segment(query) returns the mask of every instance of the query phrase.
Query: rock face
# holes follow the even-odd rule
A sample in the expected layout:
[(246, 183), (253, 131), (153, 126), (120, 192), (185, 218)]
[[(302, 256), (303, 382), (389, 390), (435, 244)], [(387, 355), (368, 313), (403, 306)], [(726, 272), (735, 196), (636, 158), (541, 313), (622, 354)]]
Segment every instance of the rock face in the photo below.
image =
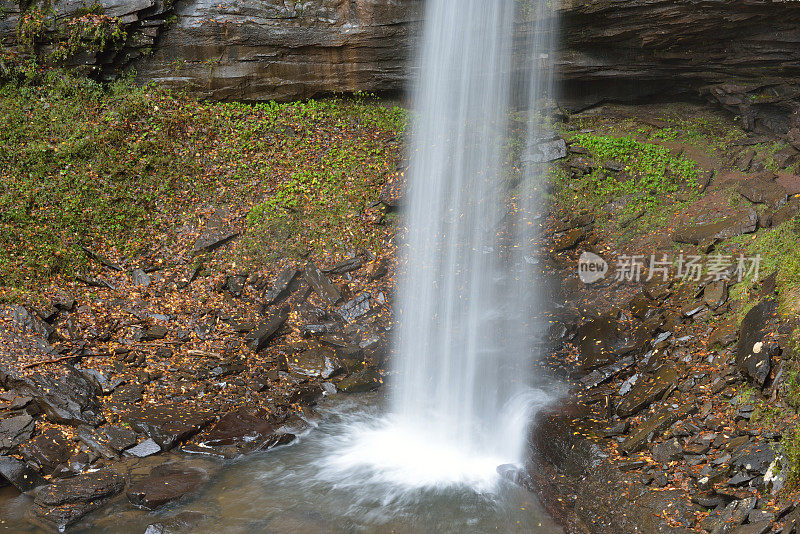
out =
[[(338, 92), (404, 90), (411, 73), (412, 44), (422, 16), (424, 2), (417, 0), (306, 0), (299, 2), (245, 0), (234, 4), (200, 0), (173, 2), (161, 0), (101, 0), (106, 15), (120, 18), (128, 37), (114, 49), (73, 58), (73, 63), (87, 64), (105, 78), (133, 66), (140, 82), (154, 81), (216, 100), (291, 100)], [(657, 96), (702, 95), (742, 116), (745, 128), (775, 131), (800, 144), (800, 119), (795, 113), (800, 97), (796, 74), (800, 61), (800, 5), (791, 0), (735, 0), (730, 2), (674, 0), (626, 0), (610, 2), (591, 0), (563, 0), (560, 5), (560, 49), (556, 57), (564, 106), (578, 108), (605, 100), (627, 101)], [(15, 44), (20, 8), (14, 0), (0, 0), (5, 16), (0, 22), (0, 39), (7, 45)], [(54, 10), (62, 20), (72, 15), (84, 4), (71, 0), (54, 2)], [(522, 23), (519, 29), (521, 36), (534, 25)]]

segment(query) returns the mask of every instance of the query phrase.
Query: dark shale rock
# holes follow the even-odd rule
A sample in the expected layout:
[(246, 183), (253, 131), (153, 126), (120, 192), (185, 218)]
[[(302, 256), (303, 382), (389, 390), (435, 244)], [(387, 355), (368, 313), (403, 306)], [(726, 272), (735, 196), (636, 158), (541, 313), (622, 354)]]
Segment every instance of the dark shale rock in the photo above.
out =
[(312, 348), (289, 358), (289, 367), (291, 372), (302, 377), (327, 379), (335, 375), (343, 369), (342, 365), (335, 355), (335, 351), (326, 347), (321, 347)]
[[(191, 407), (178, 404), (165, 404), (167, 405), (138, 407), (120, 415), (121, 421), (129, 423), (131, 427), (149, 436), (164, 450), (168, 450), (197, 433), (204, 427), (213, 420), (212, 414), (198, 411)], [(133, 453), (129, 449), (127, 453)]]
[(265, 348), (269, 341), (278, 331), (288, 318), (289, 314), (289, 308), (285, 306), (272, 313), (268, 320), (261, 323), (245, 337), (245, 341), (250, 349), (257, 352)]
[(739, 335), (739, 342), (736, 354), (736, 364), (738, 369), (758, 385), (763, 386), (769, 374), (771, 366), (770, 348), (765, 337), (769, 329), (769, 324), (774, 318), (778, 306), (773, 300), (763, 300), (748, 311), (741, 323)]
[(683, 457), (684, 450), (681, 444), (675, 437), (662, 443), (655, 445), (653, 448), (652, 454), (653, 458), (656, 462), (665, 463), (673, 461)]
[(714, 309), (718, 308), (726, 302), (728, 297), (728, 293), (727, 282), (724, 280), (710, 281), (704, 288), (703, 299), (705, 303), (709, 308)]
[(73, 524), (86, 514), (106, 504), (109, 500), (123, 491), (126, 482), (124, 477), (110, 470), (102, 470), (94, 472), (81, 474), (74, 477), (53, 483), (40, 489), (34, 500), (35, 507), (33, 512), (40, 520), (61, 530)]
[(750, 497), (748, 498), (731, 502), (723, 511), (717, 523), (711, 531), (711, 534), (729, 534), (737, 527), (742, 524), (749, 514), (754, 508), (757, 502), (757, 497)]
[(224, 415), (210, 430), (197, 437), (197, 445), (188, 445), (182, 450), (195, 454), (203, 454), (228, 458), (233, 458), (245, 453), (257, 450), (264, 450), (291, 442), (295, 439), (295, 435), (274, 426), (261, 415), (243, 409)]
[(570, 249), (574, 247), (587, 236), (587, 229), (579, 227), (567, 231), (554, 239), (554, 251), (558, 252)]
[(239, 235), (238, 231), (223, 227), (210, 227), (201, 235), (195, 243), (193, 249), (193, 253), (198, 254), (212, 251), (231, 241)]
[(108, 446), (120, 453), (137, 445), (137, 433), (128, 428), (119, 426), (108, 425), (103, 428), (103, 431), (108, 441)]
[(742, 196), (751, 202), (758, 204), (766, 204), (770, 207), (775, 208), (779, 207), (787, 201), (787, 194), (785, 189), (774, 181), (765, 177), (754, 177), (738, 184), (738, 190)]
[(713, 331), (708, 340), (708, 346), (711, 347), (718, 344), (721, 348), (725, 348), (735, 342), (738, 338), (738, 327), (735, 321), (729, 320), (718, 325)]
[(675, 242), (699, 245), (704, 242), (727, 239), (733, 237), (754, 232), (758, 229), (758, 213), (752, 209), (747, 209), (716, 222), (693, 224), (676, 228), (672, 236)]
[(187, 468), (181, 468), (177, 466), (164, 466), (155, 469), (147, 478), (131, 486), (127, 492), (128, 499), (133, 505), (151, 510), (189, 494), (198, 491), (208, 479), (207, 473), (199, 469)]
[(0, 454), (8, 452), (33, 436), (35, 429), (35, 422), (33, 418), (27, 414), (22, 414), (2, 419), (0, 419)]
[(347, 302), (337, 309), (338, 314), (343, 318), (345, 322), (351, 322), (369, 312), (370, 308), (370, 301), (371, 295), (367, 292), (361, 292), (358, 296)]
[(286, 298), (292, 292), (292, 285), (300, 271), (294, 268), (287, 268), (280, 273), (265, 294), (265, 305), (272, 305)]
[(31, 313), (24, 307), (16, 304), (13, 308), (12, 323), (22, 332), (32, 332), (41, 336), (47, 340), (53, 332), (53, 327), (46, 322), (37, 315)]
[(675, 423), (698, 411), (695, 400), (692, 400), (680, 406), (676, 409), (671, 406), (666, 406), (661, 408), (638, 427), (632, 430), (628, 438), (620, 444), (620, 450), (629, 455), (639, 451), (650, 441), (654, 435), (665, 430)]
[(382, 376), (375, 370), (370, 368), (366, 368), (351, 375), (339, 381), (336, 385), (339, 390), (345, 393), (361, 393), (377, 389), (382, 383)]
[(117, 458), (117, 454), (109, 445), (106, 437), (99, 431), (87, 426), (79, 426), (76, 432), (76, 436), (94, 453), (103, 458), (112, 460)]
[(35, 470), (15, 458), (6, 456), (0, 456), (0, 479), (4, 479), (22, 493), (27, 492), (39, 486), (47, 484), (47, 481)]
[(67, 364), (56, 368), (50, 367), (46, 375), (42, 372), (27, 376), (19, 376), (0, 368), (0, 383), (8, 389), (15, 389), (22, 394), (32, 397), (48, 418), (54, 422), (73, 425), (86, 424), (92, 426), (97, 426), (105, 422), (97, 396), (100, 392), (96, 386), (73, 367)]
[(622, 399), (617, 407), (617, 413), (621, 416), (626, 417), (637, 413), (651, 404), (660, 398), (670, 389), (677, 385), (678, 378), (677, 371), (673, 363), (667, 362), (657, 369), (651, 374), (639, 378), (628, 394)]
[(135, 268), (131, 273), (131, 277), (134, 284), (138, 286), (145, 287), (150, 286), (151, 282), (151, 278), (143, 269), (139, 268)]
[(26, 460), (35, 462), (43, 468), (47, 473), (51, 473), (58, 465), (66, 463), (70, 454), (69, 442), (62, 432), (62, 431), (56, 428), (49, 428), (44, 431), (34, 439), (23, 444), (20, 448), (20, 453)]
[(330, 281), (327, 276), (323, 274), (313, 262), (308, 262), (305, 268), (304, 275), (307, 281), (318, 295), (332, 305), (338, 304), (342, 299), (340, 292)]

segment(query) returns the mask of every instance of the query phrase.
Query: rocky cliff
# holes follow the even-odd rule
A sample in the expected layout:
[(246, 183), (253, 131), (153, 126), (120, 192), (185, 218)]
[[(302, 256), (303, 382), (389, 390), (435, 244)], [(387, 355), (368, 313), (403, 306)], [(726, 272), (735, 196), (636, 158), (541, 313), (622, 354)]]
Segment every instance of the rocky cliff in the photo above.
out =
[[(107, 78), (132, 67), (141, 82), (152, 81), (187, 89), (205, 98), (251, 100), (306, 98), (326, 93), (364, 91), (401, 91), (408, 79), (413, 37), (422, 15), (423, 0), (160, 0), (101, 0), (102, 14), (113, 18), (124, 30), (124, 36), (71, 57), (72, 64), (88, 65), (98, 76)], [(575, 109), (607, 99), (627, 101), (700, 94), (743, 116), (745, 126), (787, 134), (792, 128), (800, 92), (800, 2), (789, 0), (562, 0), (558, 63), (564, 104)], [(77, 0), (60, 0), (51, 4), (53, 14), (37, 32), (19, 32), (16, 28), (33, 26), (24, 14), (43, 8), (34, 2), (22, 12), (14, 0), (1, 0), (0, 36), (6, 48), (21, 47), (19, 35), (28, 35), (40, 52), (51, 47), (57, 24), (83, 14), (86, 6)], [(800, 130), (792, 138), (800, 145)]]

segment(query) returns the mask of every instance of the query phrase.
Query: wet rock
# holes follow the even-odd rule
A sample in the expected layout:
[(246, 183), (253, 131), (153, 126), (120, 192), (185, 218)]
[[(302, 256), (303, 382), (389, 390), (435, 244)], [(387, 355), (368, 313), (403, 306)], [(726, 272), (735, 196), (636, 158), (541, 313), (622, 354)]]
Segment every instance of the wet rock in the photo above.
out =
[(620, 450), (629, 455), (641, 450), (650, 439), (656, 434), (665, 430), (677, 421), (685, 419), (689, 415), (696, 413), (698, 409), (693, 400), (683, 404), (677, 408), (670, 406), (663, 407), (645, 421), (638, 427), (632, 431), (627, 439), (620, 444)]
[(569, 164), (570, 169), (574, 172), (580, 174), (588, 174), (592, 172), (598, 165), (592, 160), (583, 156), (579, 156), (571, 160)]
[(731, 534), (764, 534), (770, 531), (772, 526), (772, 521), (768, 521), (754, 522), (751, 521), (750, 523), (736, 527), (735, 529), (731, 530)]
[(151, 278), (144, 270), (140, 268), (135, 268), (131, 273), (131, 277), (134, 284), (138, 286), (145, 287), (149, 287), (151, 283)]
[(25, 443), (20, 447), (20, 454), (28, 461), (33, 461), (43, 468), (47, 473), (51, 473), (57, 466), (66, 462), (70, 455), (70, 450), (69, 443), (62, 431), (56, 428), (50, 428), (45, 430), (38, 436), (32, 440)]
[(343, 379), (337, 383), (338, 389), (345, 393), (360, 393), (370, 391), (378, 388), (382, 383), (382, 377), (375, 369), (368, 368), (357, 372)]
[(198, 491), (208, 479), (208, 475), (199, 469), (183, 468), (176, 466), (163, 466), (155, 469), (149, 477), (131, 486), (127, 493), (127, 497), (133, 505), (151, 510), (189, 494)]
[(579, 327), (576, 333), (578, 343), (581, 368), (590, 369), (613, 363), (616, 358), (614, 345), (618, 338), (617, 320), (611, 316), (607, 315), (592, 319)]
[(305, 278), (309, 284), (317, 294), (331, 305), (337, 305), (342, 299), (340, 292), (330, 281), (327, 276), (323, 274), (313, 262), (307, 262), (304, 273)]
[(653, 459), (657, 462), (662, 463), (667, 463), (683, 457), (684, 450), (680, 442), (675, 437), (662, 443), (655, 445), (652, 452)]
[(748, 311), (741, 323), (739, 334), (739, 342), (736, 353), (736, 362), (737, 368), (759, 386), (763, 386), (769, 374), (771, 367), (770, 351), (767, 343), (766, 336), (769, 324), (774, 317), (777, 309), (776, 303), (771, 300), (763, 300)]
[(116, 459), (118, 454), (109, 446), (106, 438), (101, 432), (90, 427), (84, 426), (79, 426), (76, 432), (76, 436), (93, 452), (99, 456), (106, 459)]
[(347, 302), (336, 310), (345, 322), (351, 322), (369, 312), (370, 308), (370, 301), (371, 295), (367, 292), (361, 292), (358, 296)]
[(47, 484), (47, 481), (35, 470), (15, 458), (0, 455), (0, 479), (4, 479), (22, 493), (27, 492), (39, 486)]
[(754, 509), (757, 501), (757, 496), (731, 502), (723, 511), (717, 523), (711, 531), (711, 534), (729, 534), (745, 520), (750, 512)]
[(151, 438), (149, 438), (130, 448), (125, 451), (126, 455), (141, 458), (149, 457), (162, 451), (162, 447)]
[(106, 504), (109, 500), (123, 491), (126, 482), (124, 477), (110, 470), (101, 470), (95, 472), (80, 474), (72, 478), (55, 482), (40, 489), (34, 500), (34, 513), (40, 520), (62, 530), (78, 521), (82, 517), (88, 513)]
[(651, 374), (644, 376), (638, 380), (631, 390), (622, 400), (617, 407), (617, 412), (620, 416), (627, 417), (639, 412), (660, 398), (670, 389), (676, 386), (678, 379), (677, 370), (672, 362), (667, 362), (657, 369)]
[(137, 434), (132, 430), (128, 428), (119, 426), (108, 425), (103, 428), (103, 432), (108, 442), (108, 446), (120, 453), (137, 445)]
[(343, 369), (342, 365), (336, 357), (334, 351), (325, 347), (318, 347), (307, 350), (290, 358), (289, 359), (289, 367), (292, 373), (304, 377), (312, 377), (326, 379), (330, 378)]
[(554, 252), (559, 252), (573, 248), (586, 237), (587, 233), (586, 228), (574, 228), (567, 231), (554, 239)]
[(523, 156), (523, 161), (537, 163), (546, 163), (567, 157), (567, 148), (565, 140), (560, 138), (539, 141), (535, 143), (529, 153)]
[(390, 175), (380, 193), (380, 201), (391, 208), (395, 208), (402, 207), (405, 202), (405, 195), (407, 187), (405, 176), (403, 172), (395, 172)]
[(758, 443), (748, 443), (734, 451), (730, 463), (732, 467), (745, 470), (749, 473), (763, 477), (776, 458), (776, 453), (773, 445), (763, 442)]
[(679, 227), (674, 231), (672, 238), (675, 242), (699, 245), (704, 242), (715, 240), (722, 240), (756, 231), (758, 227), (758, 213), (751, 208), (727, 217), (720, 221), (708, 223), (693, 224)]
[(243, 409), (225, 415), (208, 431), (198, 437), (197, 444), (184, 447), (184, 451), (196, 454), (204, 454), (228, 458), (232, 458), (251, 451), (264, 450), (293, 441), (296, 437), (293, 433), (277, 428), (261, 415)]
[(168, 450), (197, 433), (204, 427), (213, 420), (213, 416), (207, 412), (199, 411), (192, 407), (178, 404), (166, 404), (158, 406), (149, 406), (133, 408), (129, 412), (121, 414), (120, 418), (123, 422), (127, 422), (132, 428), (145, 434), (154, 440), (163, 450)]
[(594, 370), (580, 379), (581, 384), (588, 389), (595, 387), (630, 367), (636, 362), (632, 356), (628, 356), (612, 364)]
[(27, 414), (22, 414), (0, 420), (0, 454), (8, 452), (33, 436), (35, 429), (35, 422), (33, 418)]
[(245, 341), (249, 348), (255, 352), (258, 352), (265, 348), (270, 340), (278, 331), (288, 318), (289, 314), (289, 308), (285, 306), (272, 313), (268, 320), (261, 323), (245, 337)]
[(63, 289), (59, 288), (55, 290), (52, 299), (52, 304), (58, 309), (66, 311), (70, 311), (74, 308), (76, 301), (73, 295), (68, 293)]
[(96, 385), (102, 392), (105, 395), (112, 393), (115, 389), (125, 382), (125, 379), (121, 378), (112, 379), (112, 375), (110, 372), (93, 369), (80, 369), (81, 374)]
[(291, 267), (282, 271), (273, 282), (269, 290), (266, 291), (265, 296), (265, 305), (271, 305), (277, 303), (288, 297), (292, 290), (293, 283), (296, 279), (299, 272), (296, 268)]

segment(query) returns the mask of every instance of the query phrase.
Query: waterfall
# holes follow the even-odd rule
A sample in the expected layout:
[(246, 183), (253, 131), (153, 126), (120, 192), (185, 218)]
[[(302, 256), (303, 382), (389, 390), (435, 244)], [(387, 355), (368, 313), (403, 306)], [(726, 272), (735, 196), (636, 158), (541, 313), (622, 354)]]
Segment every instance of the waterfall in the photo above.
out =
[(385, 503), (411, 497), (403, 488), (467, 487), (477, 492), (490, 492), (497, 486), (499, 464), (522, 463), (527, 429), (536, 409), (551, 400), (536, 370), (539, 303), (535, 241), (540, 220), (538, 203), (541, 167), (541, 140), (546, 138), (541, 101), (549, 90), (553, 19), (550, 4), (544, 0), (427, 0), (424, 26), (413, 105), (406, 231), (399, 254), (400, 289), (392, 373), (389, 380), (390, 408), (386, 416), (350, 424), (331, 455), (324, 457), (322, 477), (361, 496), (366, 488)]
[[(403, 249), (391, 410), (407, 431), (423, 438), (426, 451), (439, 450), (437, 465), (455, 456), (473, 458), (482, 463), (520, 461), (529, 409), (546, 399), (541, 390), (533, 389), (536, 332), (537, 270), (533, 241), (536, 236), (538, 162), (533, 150), (543, 135), (540, 102), (551, 86), (551, 70), (545, 67), (552, 58), (553, 18), (549, 2), (538, 0), (430, 0), (426, 3), (425, 24), (419, 63), (419, 81), (413, 99), (414, 114), (410, 158), (407, 220), (408, 230)], [(511, 119), (519, 103), (524, 105), (523, 119)], [(514, 146), (522, 145), (517, 165), (513, 165)]]

